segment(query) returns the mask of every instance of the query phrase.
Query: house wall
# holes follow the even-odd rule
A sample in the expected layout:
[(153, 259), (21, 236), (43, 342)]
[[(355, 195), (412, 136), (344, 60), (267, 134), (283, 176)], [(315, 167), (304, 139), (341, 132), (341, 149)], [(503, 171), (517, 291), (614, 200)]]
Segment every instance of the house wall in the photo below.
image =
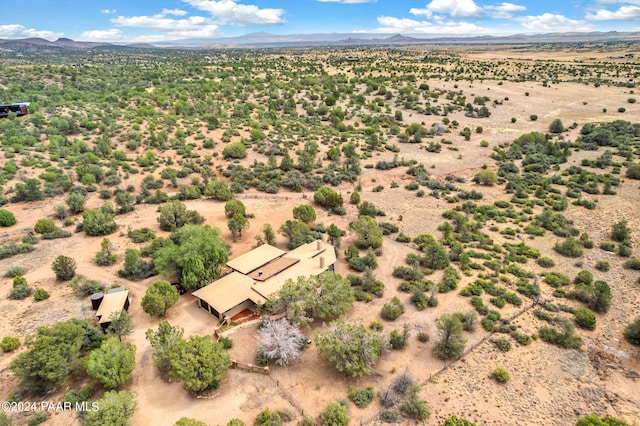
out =
[(239, 313), (247, 309), (254, 311), (256, 307), (255, 302), (254, 304), (251, 300), (247, 300), (242, 303), (229, 310), (224, 313), (224, 317), (229, 319)]
[(222, 319), (222, 316), (212, 307), (204, 301), (202, 299), (198, 299), (198, 306), (213, 315), (218, 319)]

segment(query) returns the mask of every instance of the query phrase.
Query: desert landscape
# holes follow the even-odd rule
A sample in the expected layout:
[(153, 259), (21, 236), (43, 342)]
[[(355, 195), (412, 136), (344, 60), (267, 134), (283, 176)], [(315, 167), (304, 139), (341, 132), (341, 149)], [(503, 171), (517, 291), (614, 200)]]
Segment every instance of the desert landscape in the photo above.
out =
[[(640, 241), (639, 192), (640, 114), (635, 92), (639, 69), (636, 43), (413, 46), (395, 47), (195, 51), (96, 49), (52, 57), (2, 57), (1, 98), (31, 102), (29, 115), (0, 118), (2, 208), (16, 218), (0, 229), (0, 337), (18, 337), (19, 347), (0, 352), (0, 401), (66, 401), (88, 388), (86, 401), (99, 401), (107, 391), (132, 392), (136, 409), (115, 414), (118, 424), (146, 425), (203, 424), (330, 424), (326, 408), (336, 401), (348, 411), (347, 424), (573, 425), (585, 416), (614, 417), (630, 424), (640, 424), (640, 351), (629, 331), (640, 314)], [(147, 333), (165, 321), (184, 330), (183, 335), (230, 340), (224, 352), (236, 363), (257, 365), (261, 319), (220, 320), (199, 307), (190, 293), (217, 270), (210, 267), (162, 316), (145, 313), (142, 300), (156, 281), (187, 282), (188, 261), (169, 267), (160, 254), (184, 223), (166, 227), (159, 210), (175, 200), (200, 216), (189, 225), (217, 227), (232, 259), (267, 241), (266, 224), (275, 232), (273, 244), (285, 251), (318, 238), (330, 242), (330, 224), (345, 232), (336, 247), (335, 273), (345, 279), (354, 300), (340, 317), (314, 317), (299, 329), (309, 342), (286, 367), (267, 359), (268, 375), (230, 367), (220, 381), (194, 393), (184, 389), (177, 371), (161, 371)], [(135, 366), (120, 386), (107, 386), (86, 371), (88, 351), (78, 353), (67, 374), (48, 390), (31, 387), (14, 360), (33, 350), (37, 329), (76, 318), (95, 323), (90, 297), (77, 288), (89, 279), (104, 289), (124, 285), (129, 291), (132, 328), (113, 340), (135, 346)], [(320, 343), (344, 323), (357, 325), (381, 339), (383, 350), (366, 373), (339, 372)], [(7, 425), (35, 424), (36, 412), (50, 425), (112, 424), (73, 410), (5, 412)], [(354, 222), (372, 217), (381, 244), (364, 244)], [(75, 279), (60, 279), (51, 266), (61, 255), (75, 260)], [(17, 277), (23, 277), (32, 292), (18, 300), (11, 298)], [(362, 408), (354, 403), (353, 390), (374, 390)], [(340, 203), (329, 206), (317, 196), (323, 190), (341, 195)], [(113, 220), (116, 227), (89, 224), (95, 212)], [(462, 347), (443, 347), (447, 331), (462, 338)], [(294, 210), (303, 204), (313, 207), (313, 219), (304, 221)], [(113, 262), (96, 261), (106, 237)], [(247, 211), (229, 215), (229, 200), (239, 200)], [(395, 297), (401, 303), (395, 318), (385, 313)], [(270, 313), (268, 304), (256, 313), (288, 317), (286, 308)], [(146, 229), (144, 242), (134, 242), (133, 231)], [(372, 277), (380, 283), (368, 289), (361, 282)], [(39, 288), (48, 296), (35, 300)], [(452, 415), (469, 422), (452, 423)]]

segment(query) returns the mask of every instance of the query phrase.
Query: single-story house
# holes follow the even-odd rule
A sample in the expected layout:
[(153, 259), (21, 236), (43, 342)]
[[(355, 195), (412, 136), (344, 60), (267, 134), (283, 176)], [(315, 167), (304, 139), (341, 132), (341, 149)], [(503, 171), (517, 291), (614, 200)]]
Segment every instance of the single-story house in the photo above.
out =
[(122, 310), (128, 310), (130, 304), (129, 295), (129, 291), (124, 287), (118, 287), (109, 290), (104, 296), (96, 313), (95, 316), (103, 330), (107, 329), (111, 322), (111, 316), (115, 313), (119, 312)]
[(246, 310), (255, 310), (257, 305), (265, 302), (270, 296), (278, 291), (288, 279), (296, 280), (300, 276), (318, 275), (327, 270), (332, 270), (336, 261), (336, 256), (334, 247), (319, 240), (299, 247), (291, 251), (287, 252), (266, 244), (260, 246), (227, 262), (226, 266), (233, 271), (208, 285), (192, 293), (198, 300), (199, 307), (207, 311), (221, 320), (226, 318), (230, 318)]

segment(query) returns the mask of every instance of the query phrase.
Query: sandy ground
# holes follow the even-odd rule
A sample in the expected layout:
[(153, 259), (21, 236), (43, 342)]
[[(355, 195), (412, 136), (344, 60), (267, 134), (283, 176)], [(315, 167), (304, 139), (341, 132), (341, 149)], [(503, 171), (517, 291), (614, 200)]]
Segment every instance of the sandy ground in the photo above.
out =
[[(409, 302), (409, 294), (397, 292), (398, 279), (391, 277), (394, 266), (403, 265), (406, 254), (414, 249), (386, 237), (375, 275), (386, 284), (384, 296), (369, 303), (357, 302), (347, 316), (367, 323), (379, 318), (382, 305), (396, 294), (403, 301), (406, 311), (396, 322), (384, 322), (387, 332), (409, 324), (413, 333), (407, 349), (385, 353), (372, 376), (347, 380), (321, 361), (313, 344), (288, 368), (272, 366), (270, 376), (230, 370), (219, 389), (200, 399), (187, 394), (178, 383), (167, 383), (152, 364), (150, 347), (143, 335), (148, 328), (155, 328), (159, 320), (144, 314), (139, 304), (146, 287), (158, 277), (133, 283), (116, 277), (122, 262), (106, 269), (91, 264), (103, 238), (90, 238), (81, 233), (67, 239), (39, 242), (35, 252), (0, 261), (0, 273), (15, 265), (25, 266), (29, 285), (47, 289), (52, 297), (44, 302), (6, 300), (12, 280), (0, 277), (0, 335), (28, 336), (40, 326), (75, 317), (92, 317), (89, 300), (75, 298), (66, 284), (57, 282), (49, 265), (61, 253), (77, 259), (78, 273), (109, 285), (117, 281), (131, 289), (135, 331), (125, 339), (137, 346), (137, 367), (125, 388), (137, 393), (138, 409), (133, 418), (133, 425), (171, 425), (181, 416), (195, 417), (215, 426), (237, 416), (250, 425), (258, 412), (266, 408), (290, 410), (300, 418), (304, 412), (316, 417), (331, 400), (346, 398), (349, 388), (371, 385), (381, 393), (405, 370), (423, 387), (421, 395), (433, 410), (427, 425), (439, 425), (444, 418), (456, 414), (485, 425), (573, 425), (577, 417), (591, 413), (615, 415), (632, 422), (640, 422), (640, 398), (637, 394), (640, 363), (632, 348), (622, 338), (622, 330), (640, 311), (637, 273), (622, 269), (623, 260), (596, 249), (586, 251), (582, 259), (570, 260), (557, 256), (552, 249), (557, 237), (536, 238), (531, 244), (556, 261), (556, 269), (572, 277), (584, 267), (610, 283), (615, 300), (611, 312), (598, 317), (598, 327), (594, 332), (581, 331), (586, 343), (581, 351), (565, 351), (535, 340), (528, 348), (515, 345), (511, 352), (501, 353), (489, 342), (481, 343), (460, 360), (448, 366), (430, 355), (437, 337), (435, 320), (444, 313), (471, 310), (468, 300), (453, 292), (438, 296), (439, 306), (418, 312)], [(622, 119), (640, 122), (639, 104), (626, 104), (629, 89), (568, 83), (547, 87), (532, 83), (459, 82), (434, 80), (429, 85), (451, 89), (457, 83), (469, 99), (480, 95), (509, 100), (491, 109), (490, 119), (469, 119), (459, 112), (448, 116), (460, 122), (459, 129), (445, 136), (457, 150), (442, 149), (440, 154), (429, 153), (417, 144), (399, 144), (399, 157), (423, 162), (436, 179), (452, 174), (467, 179), (461, 188), (481, 190), (487, 202), (507, 198), (501, 187), (479, 189), (469, 181), (484, 164), (495, 167), (490, 157), (492, 148), (530, 131), (546, 131), (553, 118), (561, 118), (566, 125)], [(397, 224), (406, 235), (429, 233), (439, 237), (437, 227), (442, 221), (442, 212), (454, 207), (443, 199), (421, 198), (402, 188), (408, 181), (402, 168), (381, 172), (363, 167), (361, 196), (387, 213), (383, 220)], [(596, 211), (573, 206), (565, 213), (597, 243), (608, 238), (611, 222), (625, 218), (634, 232), (634, 248), (640, 247), (640, 217), (635, 213), (640, 202), (637, 182), (625, 181), (615, 197), (593, 196), (599, 203)], [(265, 222), (276, 228), (292, 216), (292, 208), (306, 201), (301, 193), (256, 194), (252, 191), (240, 198), (255, 216), (248, 231), (232, 247), (234, 257), (250, 249)], [(212, 334), (217, 325), (216, 319), (196, 307), (195, 298), (185, 294), (166, 316), (170, 322), (184, 327), (186, 336)], [(109, 237), (120, 255), (134, 245), (126, 236), (127, 227), (149, 226), (162, 236), (156, 221), (156, 205), (137, 205), (135, 211), (116, 218), (120, 229)], [(34, 203), (9, 205), (19, 224), (2, 230), (4, 240), (18, 237), (38, 219), (51, 214), (52, 206), (62, 202), (63, 198)], [(253, 362), (257, 345), (255, 325), (233, 331), (231, 357), (242, 362)], [(223, 212), (223, 203), (201, 200), (185, 203), (205, 216), (207, 224), (219, 227), (231, 243)], [(0, 400), (19, 386), (8, 367), (13, 355), (0, 353)], [(352, 424), (373, 424), (381, 408), (378, 399), (365, 410), (350, 404)], [(347, 204), (348, 216), (335, 217), (317, 208), (318, 223), (334, 223), (345, 230), (357, 214), (355, 207)], [(513, 320), (525, 333), (533, 334), (542, 323), (529, 312)], [(513, 379), (506, 385), (498, 385), (487, 376), (500, 365), (510, 371)], [(46, 423), (53, 425), (79, 425), (74, 413), (57, 413)], [(425, 122), (426, 126), (443, 118), (404, 112), (405, 122)], [(483, 125), (483, 134), (472, 133), (470, 142), (456, 134), (467, 125), (472, 129)], [(488, 335), (481, 329), (466, 336), (470, 348)], [(612, 264), (611, 272), (597, 272), (592, 266), (602, 258)], [(382, 152), (362, 164), (393, 159), (393, 152)], [(432, 336), (428, 343), (420, 343), (415, 336), (422, 330)], [(302, 331), (309, 336), (327, 324), (317, 323)], [(101, 202), (94, 192), (86, 205), (95, 208)], [(349, 268), (339, 259), (336, 272), (347, 274)], [(501, 312), (505, 316), (516, 314), (518, 310), (507, 306)], [(339, 188), (347, 200), (353, 184)], [(538, 273), (543, 270), (530, 262), (526, 267)], [(278, 246), (285, 248), (285, 237), (278, 235)], [(508, 241), (496, 233), (492, 233), (497, 243)], [(348, 235), (343, 242), (343, 250), (354, 238)], [(370, 192), (377, 185), (384, 185), (383, 192)], [(463, 276), (460, 288), (473, 280)], [(615, 112), (620, 105), (628, 109), (624, 114)], [(489, 148), (480, 147), (480, 140), (488, 140)], [(551, 289), (547, 286), (543, 297), (550, 298)], [(539, 116), (536, 122), (528, 120), (531, 113)], [(262, 155), (252, 155), (250, 159), (266, 160)], [(441, 272), (428, 277), (438, 282)], [(390, 188), (391, 182), (399, 183), (400, 188)], [(45, 397), (57, 400), (61, 393)], [(565, 137), (575, 139), (575, 131)]]

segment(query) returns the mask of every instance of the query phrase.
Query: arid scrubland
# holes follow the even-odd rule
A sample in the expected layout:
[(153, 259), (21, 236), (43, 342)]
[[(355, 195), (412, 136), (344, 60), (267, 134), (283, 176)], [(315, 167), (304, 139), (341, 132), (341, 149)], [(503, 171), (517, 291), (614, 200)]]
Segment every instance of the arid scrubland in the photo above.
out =
[[(0, 118), (0, 243), (0, 397), (14, 409), (0, 414), (0, 424), (197, 424), (285, 424), (572, 425), (591, 414), (639, 423), (640, 265), (640, 112), (635, 91), (640, 71), (635, 45), (626, 43), (580, 44), (195, 51), (98, 48), (50, 56), (1, 56), (0, 101), (31, 103), (29, 116)], [(191, 293), (223, 274), (225, 261), (264, 243), (288, 250), (317, 239), (333, 243), (338, 255), (335, 272), (291, 282), (257, 310), (272, 320), (221, 323), (199, 307)], [(95, 327), (89, 294), (124, 285), (131, 293), (130, 312), (113, 318), (107, 336)], [(30, 401), (98, 402), (99, 410), (16, 410)], [(234, 363), (270, 366), (268, 375), (228, 368)], [(178, 297), (175, 281), (188, 291)], [(581, 424), (603, 424), (591, 417)]]

